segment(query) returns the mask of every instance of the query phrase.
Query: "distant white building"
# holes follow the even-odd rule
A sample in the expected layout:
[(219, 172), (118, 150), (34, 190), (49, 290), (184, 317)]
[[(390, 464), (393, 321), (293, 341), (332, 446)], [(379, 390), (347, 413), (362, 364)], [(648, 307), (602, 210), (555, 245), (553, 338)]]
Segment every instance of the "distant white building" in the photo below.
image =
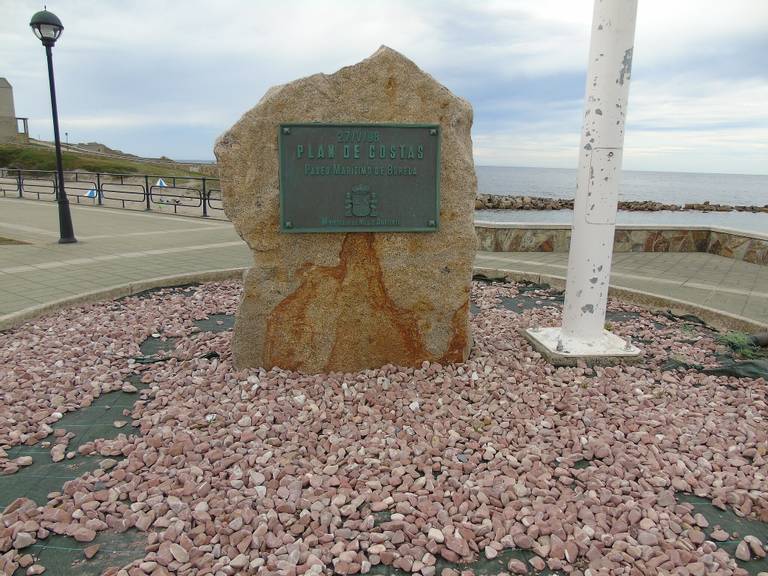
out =
[[(11, 84), (4, 78), (0, 76), (0, 143), (25, 142), (29, 140), (28, 123), (28, 118), (16, 117), (14, 104), (13, 91)], [(21, 124), (21, 130), (18, 129)]]

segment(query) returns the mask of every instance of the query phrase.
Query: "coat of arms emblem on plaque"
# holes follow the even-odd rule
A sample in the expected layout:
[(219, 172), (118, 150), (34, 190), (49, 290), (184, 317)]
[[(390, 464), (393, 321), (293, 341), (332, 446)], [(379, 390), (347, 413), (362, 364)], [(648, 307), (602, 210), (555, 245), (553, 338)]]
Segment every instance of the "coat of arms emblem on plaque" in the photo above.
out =
[(377, 213), (378, 201), (376, 192), (372, 192), (367, 185), (360, 184), (352, 187), (346, 194), (345, 206), (346, 210), (345, 215), (349, 217), (378, 217)]

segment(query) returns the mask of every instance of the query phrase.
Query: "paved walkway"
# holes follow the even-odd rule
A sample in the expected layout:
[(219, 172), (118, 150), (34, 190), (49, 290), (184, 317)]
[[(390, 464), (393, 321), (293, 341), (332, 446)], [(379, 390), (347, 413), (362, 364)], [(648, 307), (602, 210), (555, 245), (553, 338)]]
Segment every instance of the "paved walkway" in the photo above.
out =
[[(735, 316), (741, 316), (752, 322), (768, 326), (768, 267), (748, 263), (711, 254), (697, 253), (632, 253), (614, 253), (610, 282), (612, 287), (629, 289), (710, 308)], [(567, 270), (568, 253), (547, 253), (515, 252), (505, 253), (479, 252), (476, 259), (476, 267), (519, 271), (565, 279)]]
[(31, 200), (0, 199), (0, 236), (30, 243), (23, 245), (0, 245), (0, 318), (5, 315), (83, 293), (158, 277), (205, 271), (249, 266), (249, 250), (228, 222), (169, 216), (125, 210), (78, 206), (71, 206), (73, 225), (78, 244), (58, 245), (58, 220), (56, 204)]
[[(0, 243), (0, 318), (69, 297), (158, 277), (250, 266), (250, 253), (229, 222), (84, 206), (71, 206), (77, 244), (59, 245), (56, 204), (30, 200), (0, 199), (0, 236), (27, 243), (14, 245)], [(616, 253), (610, 284), (710, 307), (768, 326), (768, 268), (708, 254), (658, 253)], [(519, 271), (558, 277), (566, 276), (567, 253), (494, 253), (482, 252), (477, 255), (476, 265), (480, 267)]]

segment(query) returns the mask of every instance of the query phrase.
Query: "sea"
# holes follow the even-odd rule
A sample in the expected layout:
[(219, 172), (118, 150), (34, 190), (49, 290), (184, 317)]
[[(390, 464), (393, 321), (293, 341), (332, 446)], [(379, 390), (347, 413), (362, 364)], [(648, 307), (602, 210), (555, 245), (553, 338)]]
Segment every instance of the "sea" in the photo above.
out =
[[(735, 205), (768, 205), (768, 175), (642, 171), (623, 170), (619, 199), (631, 201), (654, 201), (672, 204), (701, 203), (705, 202)], [(573, 198), (575, 194), (577, 169), (521, 167), (476, 166), (479, 193), (518, 196), (535, 196), (553, 198)], [(616, 224), (706, 225), (768, 235), (768, 213), (730, 212), (670, 211), (649, 212), (619, 211)], [(476, 211), (476, 220), (510, 222), (571, 223), (573, 215), (571, 210), (540, 211), (496, 210)], [(197, 161), (192, 162), (207, 163), (211, 160)]]
[[(768, 175), (635, 171), (624, 170), (621, 175), (620, 200), (643, 201), (647, 200), (673, 204), (700, 203), (706, 202), (736, 205), (768, 205)], [(573, 198), (575, 194), (577, 169), (477, 166), (478, 192), (485, 194), (558, 198)], [(768, 235), (768, 213), (677, 211), (644, 212), (620, 211), (617, 215), (617, 224), (707, 225)], [(476, 212), (476, 219), (509, 222), (570, 223), (572, 219), (572, 210), (538, 211), (484, 210)]]

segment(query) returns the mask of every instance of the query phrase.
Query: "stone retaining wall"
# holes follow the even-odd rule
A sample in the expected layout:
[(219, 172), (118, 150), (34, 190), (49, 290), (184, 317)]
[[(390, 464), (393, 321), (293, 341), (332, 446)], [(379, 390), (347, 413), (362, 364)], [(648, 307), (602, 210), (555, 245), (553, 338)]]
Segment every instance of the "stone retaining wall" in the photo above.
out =
[[(615, 229), (614, 252), (698, 252), (714, 254), (760, 265), (768, 265), (768, 236), (727, 230), (702, 227), (696, 228), (619, 226)], [(570, 244), (570, 227), (544, 224), (519, 224), (476, 222), (476, 230), (479, 241), (478, 250), (496, 252), (567, 252)]]

